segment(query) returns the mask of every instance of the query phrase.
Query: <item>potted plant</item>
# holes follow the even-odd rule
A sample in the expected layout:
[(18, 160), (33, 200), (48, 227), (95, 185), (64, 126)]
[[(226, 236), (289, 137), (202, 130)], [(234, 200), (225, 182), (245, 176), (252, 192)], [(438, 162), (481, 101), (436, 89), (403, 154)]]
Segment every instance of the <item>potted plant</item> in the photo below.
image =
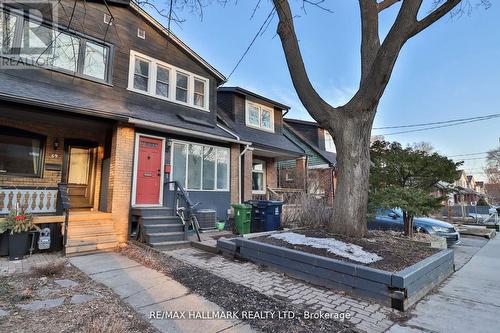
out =
[(17, 207), (16, 209), (11, 209), (8, 215), (5, 219), (6, 226), (3, 227), (10, 231), (8, 246), (9, 246), (9, 260), (17, 260), (22, 259), (29, 250), (30, 245), (29, 240), (29, 231), (38, 228), (33, 223), (33, 219), (32, 215), (26, 212), (25, 208), (21, 208)]

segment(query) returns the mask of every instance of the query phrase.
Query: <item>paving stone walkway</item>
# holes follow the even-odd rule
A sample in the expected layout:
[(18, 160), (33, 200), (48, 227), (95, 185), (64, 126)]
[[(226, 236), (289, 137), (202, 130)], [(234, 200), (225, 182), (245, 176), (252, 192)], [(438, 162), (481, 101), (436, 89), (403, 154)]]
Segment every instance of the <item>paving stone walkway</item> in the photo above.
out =
[(341, 312), (350, 313), (352, 317), (350, 320), (357, 328), (367, 332), (384, 332), (393, 324), (388, 315), (398, 311), (372, 303), (354, 298), (343, 294), (317, 287), (283, 275), (277, 272), (262, 269), (258, 266), (249, 262), (240, 262), (192, 248), (186, 248), (164, 252), (172, 257), (213, 273), (232, 282), (244, 285), (266, 295), (288, 300), (292, 304), (303, 305), (312, 311)]
[(33, 266), (42, 265), (59, 260), (64, 260), (61, 255), (61, 253), (38, 253), (31, 256), (27, 256), (25, 259), (13, 261), (9, 261), (7, 257), (0, 257), (0, 276), (4, 276), (23, 273), (28, 273)]
[[(94, 280), (109, 287), (125, 301), (154, 325), (159, 331), (169, 333), (216, 333), (220, 332), (229, 333), (250, 333), (254, 331), (249, 325), (235, 319), (223, 319), (201, 320), (190, 317), (190, 313), (194, 311), (201, 313), (222, 312), (223, 310), (217, 305), (196, 294), (192, 293), (184, 286), (161, 273), (146, 267), (139, 263), (119, 254), (113, 253), (103, 253), (69, 258), (71, 263), (90, 276)], [(186, 318), (175, 319), (163, 317), (173, 310), (179, 314), (184, 313)]]

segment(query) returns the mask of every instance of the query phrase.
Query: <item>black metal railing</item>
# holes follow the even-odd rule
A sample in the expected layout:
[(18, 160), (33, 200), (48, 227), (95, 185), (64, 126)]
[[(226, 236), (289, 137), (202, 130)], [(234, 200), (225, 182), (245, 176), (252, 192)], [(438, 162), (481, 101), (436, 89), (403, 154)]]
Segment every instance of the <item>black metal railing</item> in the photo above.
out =
[[(199, 203), (193, 203), (189, 196), (187, 192), (176, 180), (167, 182), (168, 186), (173, 185), (173, 208), (176, 213), (181, 219), (184, 226), (184, 232), (187, 233), (189, 225), (191, 225), (195, 231), (200, 242), (201, 240), (199, 233), (199, 227), (198, 222), (193, 210)], [(184, 206), (180, 205), (181, 200), (184, 204)]]

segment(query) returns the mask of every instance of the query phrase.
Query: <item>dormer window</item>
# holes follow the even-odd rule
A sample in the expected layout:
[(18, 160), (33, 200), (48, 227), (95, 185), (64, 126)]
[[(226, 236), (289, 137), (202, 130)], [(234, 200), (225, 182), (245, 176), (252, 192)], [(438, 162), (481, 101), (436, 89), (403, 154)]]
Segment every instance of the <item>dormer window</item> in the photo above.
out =
[(336, 153), (336, 148), (332, 137), (328, 131), (326, 130), (324, 130), (325, 149), (325, 150), (329, 152)]
[(209, 80), (161, 61), (134, 51), (130, 51), (131, 55), (129, 73), (129, 84), (128, 89), (135, 92), (143, 94), (199, 109), (209, 112), (209, 103), (208, 99), (209, 93)]
[(246, 100), (246, 126), (256, 128), (267, 131), (274, 132), (274, 113), (272, 108), (253, 102)]

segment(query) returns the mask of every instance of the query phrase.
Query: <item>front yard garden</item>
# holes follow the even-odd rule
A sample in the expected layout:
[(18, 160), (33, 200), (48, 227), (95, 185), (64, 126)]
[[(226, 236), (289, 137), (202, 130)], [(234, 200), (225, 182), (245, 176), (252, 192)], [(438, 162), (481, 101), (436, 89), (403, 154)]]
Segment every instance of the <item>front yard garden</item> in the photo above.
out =
[(86, 275), (63, 260), (39, 267), (32, 270), (31, 274), (18, 274), (4, 277), (0, 277), (0, 332), (57, 332), (108, 333), (152, 333), (158, 331), (143, 319), (108, 288), (95, 282)]

